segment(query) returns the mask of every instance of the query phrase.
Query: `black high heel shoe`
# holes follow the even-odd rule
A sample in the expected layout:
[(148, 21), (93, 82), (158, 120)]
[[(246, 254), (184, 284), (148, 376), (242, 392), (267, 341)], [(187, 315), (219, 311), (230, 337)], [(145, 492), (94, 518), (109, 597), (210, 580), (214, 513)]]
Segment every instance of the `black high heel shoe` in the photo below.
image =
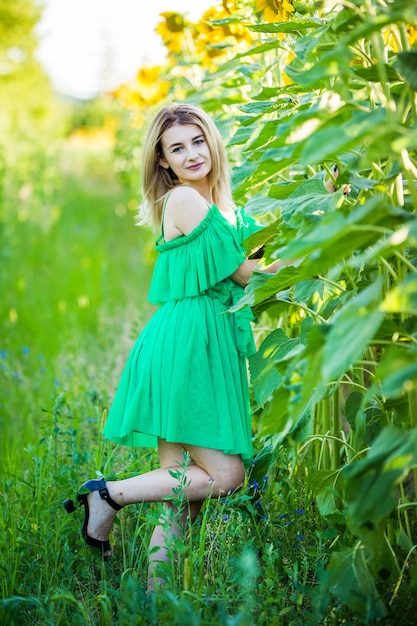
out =
[[(104, 560), (108, 560), (109, 557), (103, 554), (111, 549), (109, 540), (99, 540), (89, 536), (87, 533), (87, 529), (89, 518), (89, 509), (87, 495), (93, 491), (98, 491), (101, 498), (105, 500), (114, 510), (119, 511), (122, 507), (111, 498), (107, 489), (105, 480), (103, 479), (93, 479), (89, 480), (82, 485), (78, 491), (77, 497), (79, 507), (84, 506), (85, 512), (84, 523), (82, 529), (82, 533), (86, 540), (87, 545), (98, 549), (103, 556)], [(69, 514), (75, 511), (76, 507), (72, 499), (66, 499), (63, 503), (64, 508)]]

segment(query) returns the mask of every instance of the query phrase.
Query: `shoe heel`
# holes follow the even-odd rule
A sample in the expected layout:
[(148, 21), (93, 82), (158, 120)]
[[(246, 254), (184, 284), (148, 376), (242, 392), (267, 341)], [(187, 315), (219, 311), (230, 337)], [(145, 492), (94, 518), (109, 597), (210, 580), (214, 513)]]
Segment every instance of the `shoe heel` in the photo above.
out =
[(77, 510), (76, 509), (75, 504), (74, 506), (73, 500), (68, 498), (69, 499), (67, 499), (63, 501), (63, 505), (68, 514), (72, 513)]

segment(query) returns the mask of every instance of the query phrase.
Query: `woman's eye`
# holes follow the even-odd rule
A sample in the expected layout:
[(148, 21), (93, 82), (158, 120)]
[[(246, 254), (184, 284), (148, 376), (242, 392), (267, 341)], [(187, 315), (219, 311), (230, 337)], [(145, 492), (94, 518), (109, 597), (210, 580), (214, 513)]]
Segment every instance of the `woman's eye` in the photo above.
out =
[(198, 139), (194, 141), (195, 145), (199, 145), (203, 143), (205, 141), (202, 139)]
[(178, 152), (182, 149), (179, 145), (178, 147), (176, 147), (171, 151), (174, 153)]

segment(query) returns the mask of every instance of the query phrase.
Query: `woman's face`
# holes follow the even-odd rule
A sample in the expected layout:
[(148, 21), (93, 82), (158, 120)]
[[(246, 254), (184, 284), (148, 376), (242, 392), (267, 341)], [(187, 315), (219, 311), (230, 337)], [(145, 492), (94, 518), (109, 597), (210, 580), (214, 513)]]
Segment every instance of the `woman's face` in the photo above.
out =
[(159, 164), (166, 169), (171, 168), (181, 183), (186, 183), (190, 184), (200, 182), (208, 176), (212, 168), (212, 160), (210, 151), (204, 134), (199, 126), (194, 124), (180, 124), (176, 123), (164, 132), (161, 138), (163, 156), (159, 159)]

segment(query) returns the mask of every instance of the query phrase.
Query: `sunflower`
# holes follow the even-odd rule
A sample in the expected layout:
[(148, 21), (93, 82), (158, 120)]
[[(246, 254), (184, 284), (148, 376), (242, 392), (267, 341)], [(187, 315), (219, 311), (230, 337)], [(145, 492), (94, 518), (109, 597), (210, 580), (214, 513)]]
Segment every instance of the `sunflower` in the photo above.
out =
[(157, 24), (155, 31), (161, 36), (163, 43), (170, 53), (179, 54), (183, 49), (185, 38), (185, 32), (184, 32), (188, 25), (183, 15), (176, 12), (166, 12), (160, 14), (162, 21)]
[[(384, 43), (388, 48), (394, 52), (400, 52), (403, 48), (399, 31), (397, 25), (392, 25), (382, 30), (382, 32)], [(411, 48), (417, 43), (417, 31), (416, 27), (410, 24), (406, 24), (406, 31), (408, 42)]]
[(141, 67), (138, 72), (134, 81), (120, 85), (112, 94), (128, 108), (144, 108), (158, 103), (165, 98), (168, 93), (170, 86), (169, 82), (160, 78), (162, 69), (159, 65), (150, 67)]
[(256, 11), (261, 12), (262, 19), (267, 22), (275, 22), (288, 21), (289, 15), (295, 11), (291, 1), (289, 0), (255, 0)]
[[(217, 65), (228, 56), (228, 51), (233, 50), (234, 55), (239, 49), (246, 48), (253, 40), (253, 36), (247, 28), (240, 22), (225, 21), (222, 25), (215, 22), (226, 19), (231, 17), (236, 8), (236, 2), (229, 0), (224, 0), (221, 5), (210, 8), (203, 15), (200, 21), (194, 26), (192, 35), (196, 52), (200, 55), (202, 65), (215, 71)], [(214, 63), (215, 59), (219, 63)]]

